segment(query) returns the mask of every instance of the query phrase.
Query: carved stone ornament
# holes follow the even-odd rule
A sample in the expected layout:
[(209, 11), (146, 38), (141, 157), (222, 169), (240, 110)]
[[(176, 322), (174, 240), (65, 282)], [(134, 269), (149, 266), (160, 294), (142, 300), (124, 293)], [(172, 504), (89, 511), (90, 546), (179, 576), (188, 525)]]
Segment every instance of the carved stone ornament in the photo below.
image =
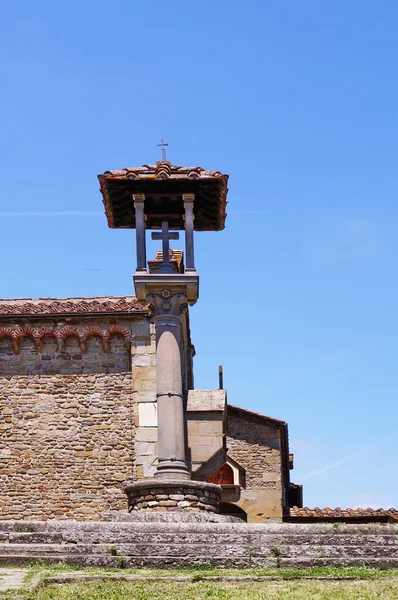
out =
[(173, 293), (171, 289), (165, 288), (159, 293), (155, 293), (147, 295), (147, 300), (152, 309), (154, 316), (169, 315), (178, 317), (187, 309), (187, 298), (184, 294), (178, 293)]

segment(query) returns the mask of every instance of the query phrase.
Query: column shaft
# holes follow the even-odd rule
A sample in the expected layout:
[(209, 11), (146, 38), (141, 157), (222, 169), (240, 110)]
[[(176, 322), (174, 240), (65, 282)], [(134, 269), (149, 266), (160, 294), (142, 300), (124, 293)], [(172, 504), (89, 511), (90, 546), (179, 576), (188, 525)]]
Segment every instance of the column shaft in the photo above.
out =
[(155, 475), (156, 478), (176, 478), (189, 479), (190, 477), (185, 460), (185, 431), (182, 392), (181, 362), (180, 349), (180, 331), (181, 323), (179, 317), (171, 316), (155, 317), (155, 322), (157, 345), (157, 400), (158, 422), (158, 471)]
[(194, 194), (183, 194), (184, 207), (185, 211), (185, 251), (186, 271), (195, 271), (194, 258), (194, 242), (193, 238), (194, 222), (193, 208), (194, 200)]
[(166, 288), (147, 296), (147, 300), (154, 312), (154, 317), (156, 337), (156, 359), (157, 397), (158, 429), (158, 465), (155, 479), (174, 480), (189, 480), (191, 476), (186, 464), (185, 451), (185, 426), (184, 417), (181, 363), (180, 332), (181, 328), (181, 311), (185, 310), (187, 299), (185, 295)]
[(137, 271), (147, 271), (146, 256), (146, 248), (145, 225), (144, 207), (145, 195), (143, 194), (133, 194), (134, 205), (135, 209), (136, 227), (136, 243), (137, 265)]

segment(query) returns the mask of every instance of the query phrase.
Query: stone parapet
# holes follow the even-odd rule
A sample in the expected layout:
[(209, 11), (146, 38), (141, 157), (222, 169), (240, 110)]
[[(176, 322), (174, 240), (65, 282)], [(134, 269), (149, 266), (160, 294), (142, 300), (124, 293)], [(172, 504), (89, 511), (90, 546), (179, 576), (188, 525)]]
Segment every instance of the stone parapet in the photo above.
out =
[(205, 511), (211, 513), (218, 513), (221, 489), (218, 485), (201, 482), (192, 481), (186, 482), (180, 481), (176, 482), (168, 481), (150, 480), (130, 484), (125, 487), (125, 492), (128, 498), (129, 511), (164, 512), (198, 512)]

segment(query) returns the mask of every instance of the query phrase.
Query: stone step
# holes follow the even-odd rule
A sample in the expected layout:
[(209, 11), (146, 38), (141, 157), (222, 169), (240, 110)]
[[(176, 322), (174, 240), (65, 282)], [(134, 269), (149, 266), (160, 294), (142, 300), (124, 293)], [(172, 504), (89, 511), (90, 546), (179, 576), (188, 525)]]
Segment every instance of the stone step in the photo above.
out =
[(244, 558), (234, 557), (226, 558), (222, 556), (212, 557), (203, 556), (187, 557), (161, 557), (157, 555), (149, 556), (130, 556), (126, 557), (122, 556), (118, 557), (102, 555), (88, 555), (66, 554), (46, 554), (42, 555), (38, 554), (34, 556), (21, 554), (15, 555), (4, 555), (0, 554), (0, 566), (27, 565), (39, 562), (42, 564), (62, 564), (74, 566), (124, 568), (145, 567), (160, 568), (165, 567), (175, 568), (207, 565), (221, 568), (238, 567), (248, 567), (255, 566), (267, 568), (277, 568), (277, 560), (274, 558), (270, 559), (264, 558)]
[(55, 521), (29, 522), (0, 521), (0, 565), (25, 564), (37, 560), (48, 563), (64, 563), (79, 566), (138, 567), (173, 567), (202, 565), (246, 567), (257, 566), (263, 567), (279, 565), (288, 568), (301, 568), (320, 565), (367, 565), (382, 568), (398, 568), (398, 525), (356, 525), (294, 524), (176, 523), (140, 522), (81, 522)]
[(55, 531), (59, 532), (82, 531), (92, 533), (101, 531), (145, 533), (174, 533), (222, 534), (226, 533), (240, 535), (246, 534), (295, 535), (303, 534), (342, 535), (390, 535), (398, 533), (398, 523), (393, 525), (385, 524), (347, 525), (342, 524), (336, 527), (331, 524), (268, 524), (226, 523), (222, 524), (216, 523), (200, 523), (124, 522), (87, 522), (65, 521), (47, 521), (47, 528), (38, 530)]
[(7, 532), (0, 533), (0, 542), (7, 542), (17, 544), (28, 544), (87, 543), (95, 544), (102, 543), (116, 544), (123, 543), (146, 544), (213, 544), (262, 545), (269, 546), (282, 545), (347, 546), (384, 546), (392, 548), (398, 548), (398, 535), (363, 535), (293, 534), (241, 533), (243, 534), (231, 533), (214, 534), (206, 532), (198, 533), (142, 533), (114, 531), (106, 529), (94, 531), (85, 531), (78, 528), (61, 532)]
[(56, 564), (60, 563), (75, 566), (125, 568), (143, 567), (170, 568), (175, 568), (199, 566), (210, 566), (222, 568), (243, 568), (248, 567), (269, 568), (302, 569), (317, 566), (364, 566), (381, 569), (398, 569), (398, 558), (354, 558), (350, 557), (338, 558), (284, 558), (244, 557), (205, 556), (185, 557), (177, 556), (159, 557), (159, 555), (119, 557), (100, 555), (81, 555), (64, 553), (53, 555), (37, 555), (33, 557), (29, 555), (0, 555), (0, 565), (8, 565), (6, 566), (31, 564), (34, 560), (44, 564)]
[(47, 532), (8, 532), (7, 537), (9, 543), (17, 544), (40, 543), (52, 544), (57, 543), (62, 543), (64, 538), (63, 533)]
[(135, 556), (139, 557), (150, 556), (167, 557), (171, 556), (193, 558), (198, 555), (210, 557), (222, 556), (226, 558), (233, 557), (258, 557), (271, 558), (275, 557), (298, 558), (342, 558), (346, 557), (359, 558), (375, 557), (380, 558), (398, 558), (398, 547), (367, 545), (354, 546), (334, 545), (313, 545), (309, 544), (297, 545), (287, 545), (283, 544), (278, 546), (255, 544), (162, 544), (157, 543), (141, 544), (124, 543), (111, 545), (107, 544), (20, 544), (0, 544), (0, 554), (11, 556), (21, 555), (37, 556), (69, 554), (76, 555)]
[(88, 522), (66, 520), (36, 521), (0, 521), (0, 532), (19, 532), (23, 533), (48, 532), (56, 533), (76, 531), (95, 533), (93, 532), (150, 533), (209, 533), (214, 534), (235, 533), (239, 535), (245, 534), (267, 533), (271, 535), (297, 535), (301, 534), (306, 535), (312, 534), (347, 535), (389, 535), (398, 533), (398, 524), (362, 524), (358, 525), (342, 524), (338, 526), (330, 524), (294, 524), (290, 523), (276, 524), (218, 523), (176, 523), (128, 521), (86, 521)]
[[(174, 543), (213, 544), (233, 543), (238, 544), (253, 544), (276, 545), (280, 544), (295, 545), (309, 544), (320, 545), (379, 545), (398, 546), (398, 535), (333, 535), (310, 534), (306, 535), (285, 533), (286, 535), (261, 533), (221, 533), (217, 534), (205, 532), (199, 533), (170, 533), (114, 532), (110, 530), (89, 532), (79, 530), (63, 531), (62, 536), (63, 541), (77, 543), (81, 542), (100, 543), (155, 543), (170, 544)], [(35, 534), (29, 534), (33, 542)]]
[(164, 533), (168, 532), (215, 533), (262, 533), (267, 532), (271, 534), (331, 534), (335, 535), (354, 534), (364, 535), (369, 534), (383, 535), (398, 534), (398, 524), (382, 524), (372, 523), (356, 525), (316, 523), (312, 524), (304, 523), (238, 523), (166, 523), (153, 521), (149, 522), (133, 521), (74, 521), (66, 520), (36, 521), (0, 521), (0, 532), (7, 532), (13, 531), (30, 533), (39, 532), (58, 532), (74, 530), (91, 531), (107, 530), (118, 531), (155, 532)]
[(331, 558), (298, 558), (300, 557), (281, 558), (278, 562), (281, 568), (288, 569), (306, 569), (314, 567), (347, 567), (364, 566), (377, 569), (398, 569), (398, 559), (385, 557), (380, 558), (374, 557), (355, 557), (347, 556), (339, 558), (335, 557)]

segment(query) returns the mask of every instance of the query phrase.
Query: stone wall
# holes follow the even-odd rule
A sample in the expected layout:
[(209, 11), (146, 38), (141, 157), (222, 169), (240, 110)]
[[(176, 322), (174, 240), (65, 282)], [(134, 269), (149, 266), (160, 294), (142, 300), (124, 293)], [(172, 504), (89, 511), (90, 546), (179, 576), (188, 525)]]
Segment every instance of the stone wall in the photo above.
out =
[(282, 475), (280, 429), (278, 425), (264, 419), (238, 413), (229, 406), (228, 411), (227, 454), (244, 469), (244, 486), (241, 490), (241, 497), (237, 504), (247, 513), (249, 522), (261, 522), (269, 518), (282, 518)]
[[(99, 320), (30, 320), (28, 326), (18, 321), (2, 321), (0, 329), (0, 375), (17, 375), (97, 373), (115, 373), (130, 370), (130, 343), (132, 338), (131, 323), (109, 319)], [(140, 327), (139, 319), (132, 329)]]
[(158, 446), (156, 387), (156, 348), (155, 329), (152, 323), (149, 330), (149, 336), (138, 341), (131, 348), (132, 356), (133, 397), (135, 432), (135, 462), (134, 479), (139, 480), (153, 477), (157, 466)]
[(131, 373), (118, 373), (114, 374), (95, 374), (12, 376), (0, 378), (0, 519), (42, 519), (51, 518), (100, 519), (103, 512), (125, 510), (127, 506), (126, 496), (121, 489), (122, 482), (131, 478), (133, 462), (133, 419)]
[(188, 394), (185, 414), (187, 441), (187, 458), (194, 478), (203, 479), (214, 471), (220, 462), (224, 462), (226, 457), (225, 446), (226, 400), (226, 390), (189, 390)]

